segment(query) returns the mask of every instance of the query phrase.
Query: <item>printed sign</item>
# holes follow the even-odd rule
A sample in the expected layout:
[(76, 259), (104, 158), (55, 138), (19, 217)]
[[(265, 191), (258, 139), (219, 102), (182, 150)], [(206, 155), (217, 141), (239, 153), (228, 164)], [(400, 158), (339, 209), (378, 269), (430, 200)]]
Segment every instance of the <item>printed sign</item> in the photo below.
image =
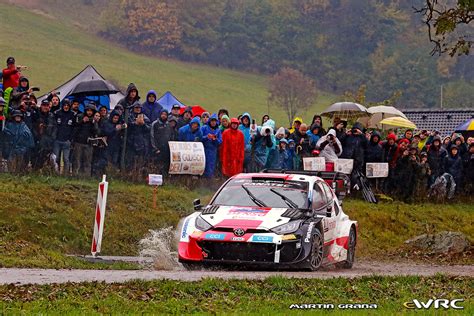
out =
[(205, 156), (203, 144), (200, 142), (179, 142), (169, 141), (170, 153), (170, 163), (169, 174), (182, 174), (201, 175), (204, 173), (205, 165)]
[(366, 163), (366, 177), (369, 178), (384, 178), (388, 177), (389, 171), (389, 167), (388, 163)]
[(156, 174), (149, 174), (148, 177), (148, 184), (150, 185), (159, 186), (163, 185), (163, 179), (162, 175)]
[(353, 167), (353, 159), (339, 159), (335, 161), (334, 171), (346, 174), (351, 174)]
[(326, 170), (325, 159), (324, 157), (307, 157), (303, 158), (303, 166), (305, 171), (324, 171)]

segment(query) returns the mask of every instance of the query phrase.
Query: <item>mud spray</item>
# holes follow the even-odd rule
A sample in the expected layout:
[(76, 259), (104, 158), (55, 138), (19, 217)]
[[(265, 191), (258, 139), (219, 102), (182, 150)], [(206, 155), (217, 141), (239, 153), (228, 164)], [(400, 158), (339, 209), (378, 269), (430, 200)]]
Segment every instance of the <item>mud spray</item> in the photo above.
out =
[[(157, 270), (180, 270), (184, 268), (178, 262), (177, 248), (179, 240), (179, 233), (183, 223), (183, 219), (179, 223), (177, 228), (170, 227), (162, 228), (155, 230), (149, 230), (149, 232), (139, 243), (139, 250), (140, 248), (139, 256), (144, 260), (140, 260), (142, 265)], [(150, 257), (154, 259), (152, 267), (145, 259)]]

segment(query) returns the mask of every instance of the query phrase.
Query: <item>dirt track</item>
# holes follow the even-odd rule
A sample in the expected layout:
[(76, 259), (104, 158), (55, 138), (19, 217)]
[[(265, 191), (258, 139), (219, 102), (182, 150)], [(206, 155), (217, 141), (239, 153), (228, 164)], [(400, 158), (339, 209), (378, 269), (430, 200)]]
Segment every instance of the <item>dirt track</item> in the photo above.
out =
[(244, 279), (263, 279), (267, 277), (278, 275), (297, 278), (326, 278), (341, 277), (350, 278), (373, 275), (411, 275), (430, 276), (439, 273), (458, 276), (467, 276), (474, 277), (474, 266), (470, 265), (443, 266), (377, 262), (359, 262), (350, 270), (343, 270), (327, 269), (316, 272), (273, 272), (251, 271), (185, 271), (178, 269), (171, 271), (127, 270), (64, 270), (42, 269), (25, 269), (7, 268), (0, 269), (0, 284), (26, 284), (31, 283), (40, 284), (74, 282), (101, 281), (110, 282), (123, 282), (134, 279), (148, 280), (165, 279), (188, 281), (196, 281), (203, 278)]

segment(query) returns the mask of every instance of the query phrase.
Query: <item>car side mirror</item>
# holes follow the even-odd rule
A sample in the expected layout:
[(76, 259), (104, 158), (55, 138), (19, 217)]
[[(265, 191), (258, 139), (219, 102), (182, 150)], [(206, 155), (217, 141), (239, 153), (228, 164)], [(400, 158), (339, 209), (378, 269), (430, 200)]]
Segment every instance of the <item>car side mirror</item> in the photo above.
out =
[(193, 207), (195, 211), (201, 211), (202, 209), (202, 207), (200, 199), (195, 199), (193, 202)]
[(332, 205), (329, 205), (326, 209), (326, 217), (331, 217), (332, 215)]

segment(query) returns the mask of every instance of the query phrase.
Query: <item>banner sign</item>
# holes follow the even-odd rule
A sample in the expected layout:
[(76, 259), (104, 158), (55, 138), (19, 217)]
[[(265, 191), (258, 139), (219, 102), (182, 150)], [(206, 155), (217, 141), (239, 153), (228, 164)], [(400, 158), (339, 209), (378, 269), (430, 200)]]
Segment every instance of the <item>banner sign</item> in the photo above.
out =
[(324, 171), (326, 170), (325, 159), (324, 157), (304, 157), (303, 160), (303, 166), (305, 171)]
[(389, 171), (389, 167), (388, 163), (366, 163), (366, 177), (369, 178), (384, 178), (388, 177)]
[(205, 165), (205, 156), (203, 144), (200, 142), (181, 142), (169, 141), (170, 153), (170, 163), (169, 174), (182, 174), (201, 175), (204, 173)]
[(338, 172), (346, 174), (350, 174), (352, 173), (353, 165), (353, 159), (338, 159), (335, 161), (334, 170), (336, 172)]

